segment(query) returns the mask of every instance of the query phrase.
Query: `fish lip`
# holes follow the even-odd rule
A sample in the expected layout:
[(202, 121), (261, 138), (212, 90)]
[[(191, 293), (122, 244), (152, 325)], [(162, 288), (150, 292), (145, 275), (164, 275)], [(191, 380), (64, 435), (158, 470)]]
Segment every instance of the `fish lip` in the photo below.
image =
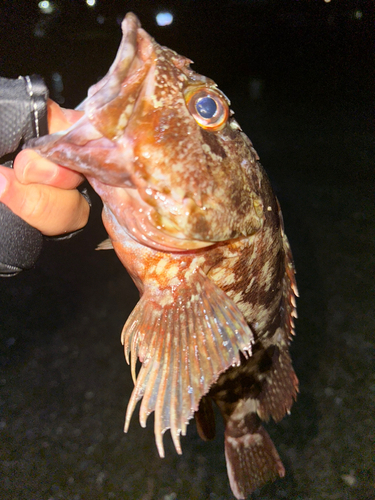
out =
[(75, 109), (79, 111), (84, 111), (88, 114), (103, 106), (114, 99), (119, 93), (121, 88), (121, 84), (128, 74), (134, 60), (139, 54), (138, 32), (141, 31), (144, 38), (149, 37), (149, 42), (153, 42), (151, 38), (141, 27), (141, 23), (135, 14), (129, 11), (126, 15), (121, 24), (123, 36), (115, 58), (106, 75), (97, 83), (91, 86), (86, 97)]

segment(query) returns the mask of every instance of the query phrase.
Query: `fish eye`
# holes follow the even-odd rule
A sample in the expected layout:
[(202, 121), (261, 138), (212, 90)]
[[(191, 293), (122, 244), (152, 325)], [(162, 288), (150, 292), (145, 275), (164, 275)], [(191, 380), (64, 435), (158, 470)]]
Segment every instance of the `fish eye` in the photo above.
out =
[(202, 118), (206, 119), (210, 119), (214, 117), (216, 112), (217, 112), (218, 107), (215, 101), (212, 97), (208, 96), (205, 96), (198, 99), (195, 104), (195, 108), (197, 112)]
[(229, 115), (229, 109), (224, 97), (217, 92), (211, 89), (206, 88), (204, 89), (197, 90), (189, 95), (187, 99), (187, 105), (190, 112), (198, 124), (202, 128), (214, 131), (219, 130), (225, 125)]

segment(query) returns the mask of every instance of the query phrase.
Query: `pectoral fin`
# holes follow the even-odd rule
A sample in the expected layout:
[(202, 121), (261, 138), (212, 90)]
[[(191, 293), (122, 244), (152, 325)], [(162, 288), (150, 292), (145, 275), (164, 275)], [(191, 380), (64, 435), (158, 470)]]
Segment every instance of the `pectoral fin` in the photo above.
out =
[[(140, 423), (144, 427), (149, 414), (155, 411), (155, 430), (156, 442), (160, 456), (164, 456), (162, 435), (169, 427), (177, 452), (181, 453), (179, 434), (185, 435), (188, 422), (197, 410), (201, 399), (216, 381), (220, 374), (231, 366), (240, 364), (240, 350), (248, 356), (253, 340), (253, 335), (242, 314), (232, 300), (200, 271), (196, 270), (189, 278), (173, 289), (146, 288), (141, 299), (127, 320), (122, 333), (122, 340), (127, 361), (131, 352), (131, 365), (135, 386), (130, 399), (126, 415), (125, 428), (126, 433), (137, 402), (143, 397), (140, 412)], [(134, 375), (137, 358), (143, 363), (138, 376)]]

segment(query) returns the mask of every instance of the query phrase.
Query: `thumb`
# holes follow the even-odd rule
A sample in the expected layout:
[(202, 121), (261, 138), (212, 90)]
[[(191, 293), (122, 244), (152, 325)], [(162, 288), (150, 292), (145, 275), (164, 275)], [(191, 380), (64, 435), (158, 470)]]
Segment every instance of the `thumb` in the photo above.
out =
[(62, 108), (55, 102), (48, 98), (47, 106), (48, 120), (48, 125), (49, 133), (53, 133), (64, 130), (68, 128), (77, 121), (79, 120), (84, 113), (81, 111), (77, 111), (69, 109)]

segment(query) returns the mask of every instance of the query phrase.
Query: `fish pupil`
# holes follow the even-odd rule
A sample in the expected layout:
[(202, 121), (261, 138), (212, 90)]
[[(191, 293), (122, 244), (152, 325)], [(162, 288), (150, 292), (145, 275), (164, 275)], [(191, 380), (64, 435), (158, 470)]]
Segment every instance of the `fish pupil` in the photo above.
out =
[(203, 118), (209, 119), (213, 117), (215, 114), (217, 110), (217, 104), (214, 99), (208, 96), (204, 97), (203, 97), (197, 101), (196, 105), (196, 109), (199, 115)]

